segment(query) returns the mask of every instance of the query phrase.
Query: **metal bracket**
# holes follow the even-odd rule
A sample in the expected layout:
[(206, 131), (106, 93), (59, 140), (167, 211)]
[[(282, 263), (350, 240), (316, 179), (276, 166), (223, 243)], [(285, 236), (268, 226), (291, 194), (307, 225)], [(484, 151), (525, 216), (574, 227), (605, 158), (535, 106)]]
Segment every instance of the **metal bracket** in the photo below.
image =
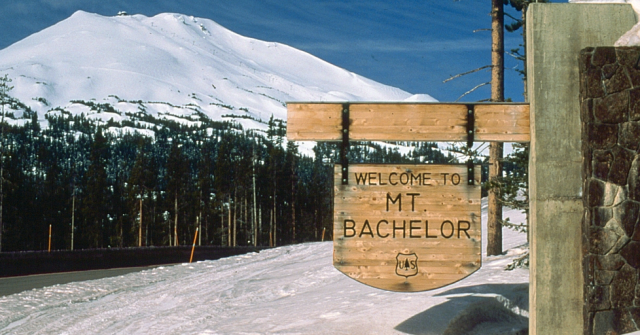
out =
[[(472, 148), (474, 140), (475, 130), (475, 111), (474, 113), (475, 106), (471, 104), (470, 105), (466, 105), (468, 110), (467, 115), (467, 148), (470, 152)], [(465, 165), (467, 165), (468, 185), (475, 185), (474, 174), (475, 176), (475, 167), (473, 162), (470, 158)]]
[(466, 105), (468, 110), (467, 117), (467, 146), (470, 151), (474, 141), (475, 127), (475, 120), (474, 105)]
[(350, 121), (349, 104), (343, 104), (342, 113), (342, 139), (340, 151), (340, 158), (342, 169), (342, 185), (348, 185), (348, 163), (349, 140), (349, 127)]
[(475, 166), (472, 160), (468, 160), (466, 164), (467, 165), (468, 185), (475, 185), (474, 177), (475, 173)]

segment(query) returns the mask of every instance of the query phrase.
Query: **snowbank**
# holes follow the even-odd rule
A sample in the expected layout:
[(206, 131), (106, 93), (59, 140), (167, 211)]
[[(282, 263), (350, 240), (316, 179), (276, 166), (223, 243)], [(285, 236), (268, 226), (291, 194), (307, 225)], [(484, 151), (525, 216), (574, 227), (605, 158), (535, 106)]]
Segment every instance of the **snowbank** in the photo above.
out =
[[(474, 324), (472, 332), (489, 329), (517, 331), (525, 327), (528, 314), (528, 269), (504, 270), (507, 264), (527, 250), (520, 246), (526, 242), (526, 235), (505, 229), (504, 234), (506, 254), (500, 256), (484, 257), (482, 269), (463, 280), (438, 290), (416, 293), (387, 292), (360, 284), (337, 271), (332, 265), (332, 242), (310, 243), (283, 247), (217, 260), (163, 267), (117, 277), (45, 287), (0, 298), (0, 334), (86, 334), (89, 329), (94, 334), (360, 334), (441, 334), (446, 331), (456, 333)], [(522, 219), (522, 213), (506, 210), (505, 215), (515, 220)], [(486, 204), (483, 204), (483, 222), (486, 222)], [(486, 311), (481, 319), (476, 310)]]

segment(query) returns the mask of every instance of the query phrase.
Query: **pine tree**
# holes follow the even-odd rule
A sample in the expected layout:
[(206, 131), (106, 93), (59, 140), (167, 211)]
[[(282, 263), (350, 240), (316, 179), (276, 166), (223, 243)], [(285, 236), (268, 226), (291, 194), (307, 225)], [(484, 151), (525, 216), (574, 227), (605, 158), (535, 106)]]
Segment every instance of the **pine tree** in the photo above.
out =
[(148, 140), (140, 138), (138, 145), (136, 160), (131, 171), (127, 184), (127, 195), (131, 216), (134, 222), (137, 222), (137, 225), (130, 225), (136, 231), (132, 232), (137, 236), (137, 246), (143, 246), (142, 230), (143, 224), (143, 206), (144, 200), (148, 197), (148, 193), (152, 191), (154, 184), (154, 177), (153, 172), (150, 167), (147, 149)]
[(173, 205), (173, 216), (174, 222), (172, 240), (169, 244), (175, 246), (179, 245), (179, 233), (182, 229), (178, 229), (179, 219), (179, 213), (186, 188), (186, 183), (188, 179), (188, 163), (182, 151), (181, 146), (175, 138), (174, 138), (167, 163), (167, 193)]
[(103, 234), (108, 214), (106, 201), (109, 197), (108, 190), (107, 175), (105, 167), (108, 156), (108, 144), (102, 133), (101, 128), (98, 128), (94, 136), (93, 142), (91, 146), (90, 163), (85, 176), (85, 187), (86, 193), (83, 198), (82, 206), (81, 210), (84, 218), (85, 224), (82, 230), (82, 235), (85, 243), (90, 247), (96, 248), (103, 246), (105, 236)]
[(210, 203), (213, 190), (213, 179), (212, 169), (214, 166), (213, 156), (215, 153), (213, 143), (212, 141), (206, 141), (202, 144), (201, 151), (201, 158), (198, 163), (197, 191), (198, 201), (198, 210), (197, 222), (199, 226), (199, 234), (198, 245), (202, 245), (202, 235), (205, 239), (205, 244), (208, 244), (209, 237), (208, 220), (211, 213)]
[(224, 219), (221, 217), (221, 235), (227, 237), (226, 241), (227, 246), (232, 246), (232, 225), (231, 220), (232, 204), (232, 187), (235, 183), (235, 175), (234, 171), (235, 167), (234, 157), (232, 152), (235, 145), (233, 136), (228, 132), (224, 132), (221, 136), (216, 157), (216, 161), (214, 185), (216, 192), (216, 199), (219, 204), (222, 217), (224, 217), (225, 207), (227, 211), (227, 217), (226, 232), (224, 228)]

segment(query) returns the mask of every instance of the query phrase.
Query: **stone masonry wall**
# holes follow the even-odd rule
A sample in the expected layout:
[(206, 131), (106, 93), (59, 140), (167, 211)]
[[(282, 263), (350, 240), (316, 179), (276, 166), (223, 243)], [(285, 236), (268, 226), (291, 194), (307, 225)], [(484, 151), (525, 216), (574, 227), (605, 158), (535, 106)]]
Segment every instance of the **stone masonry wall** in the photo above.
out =
[(640, 205), (640, 48), (631, 47), (615, 48), (610, 46), (583, 49), (580, 54), (580, 92), (582, 131), (584, 212), (583, 219), (583, 263), (585, 287), (585, 334), (622, 334), (640, 329), (640, 223), (639, 219)]

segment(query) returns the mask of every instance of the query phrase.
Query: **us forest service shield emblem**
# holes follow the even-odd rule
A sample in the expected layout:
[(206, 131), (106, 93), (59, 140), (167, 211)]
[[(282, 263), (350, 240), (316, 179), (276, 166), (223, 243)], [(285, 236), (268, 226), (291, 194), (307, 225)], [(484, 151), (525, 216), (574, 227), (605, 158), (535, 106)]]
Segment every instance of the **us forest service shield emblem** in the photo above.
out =
[(403, 276), (407, 278), (413, 276), (417, 275), (418, 271), (418, 256), (414, 253), (409, 254), (399, 253), (396, 257), (397, 262), (396, 263), (396, 274), (399, 276)]

